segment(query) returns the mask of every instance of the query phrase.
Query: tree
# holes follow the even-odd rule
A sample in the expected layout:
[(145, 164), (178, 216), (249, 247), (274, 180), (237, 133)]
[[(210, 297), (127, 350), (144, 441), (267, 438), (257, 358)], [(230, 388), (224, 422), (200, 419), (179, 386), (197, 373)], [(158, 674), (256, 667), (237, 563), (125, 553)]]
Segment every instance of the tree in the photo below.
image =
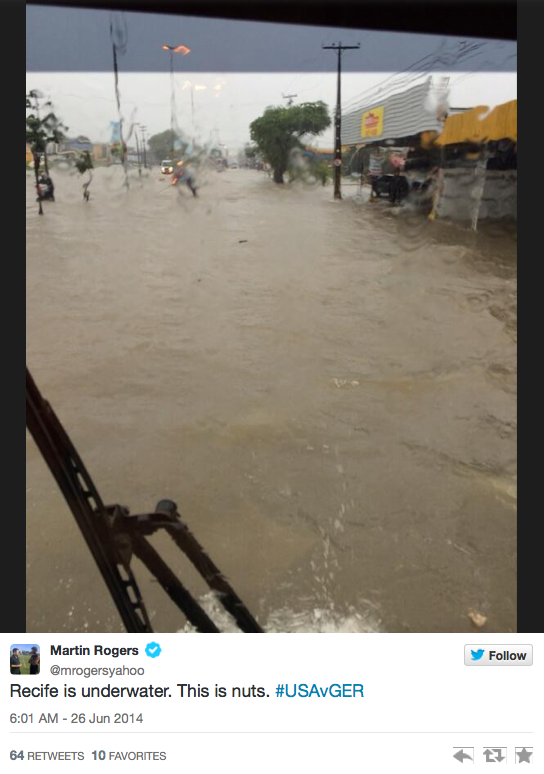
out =
[(246, 158), (249, 159), (254, 159), (258, 156), (259, 152), (258, 146), (254, 145), (246, 144), (244, 148), (244, 153)]
[(311, 173), (315, 177), (317, 181), (321, 182), (322, 186), (325, 186), (332, 177), (332, 170), (329, 166), (326, 161), (322, 160), (314, 160), (310, 166)]
[[(39, 114), (39, 93), (35, 90), (31, 90), (26, 96), (26, 110), (32, 112), (26, 116), (26, 142), (30, 144), (33, 157), (37, 194), (38, 192), (39, 213), (44, 214), (39, 195), (39, 171), (43, 156), (46, 175), (48, 172), (46, 151), (47, 143), (51, 142), (60, 143), (64, 137), (64, 131), (68, 129), (51, 111), (42, 119)], [(44, 107), (51, 108), (51, 102), (46, 102)]]
[(306, 135), (317, 136), (330, 125), (331, 121), (326, 104), (321, 101), (311, 103), (304, 103), (287, 107), (268, 107), (262, 116), (251, 123), (250, 128), (251, 139), (258, 147), (264, 158), (272, 167), (274, 171), (273, 176), (274, 182), (280, 184), (284, 182), (283, 176), (288, 169), (291, 152), (296, 148), (303, 148), (301, 138)]
[(188, 143), (181, 139), (178, 134), (169, 129), (158, 134), (151, 136), (148, 141), (149, 148), (155, 157), (156, 161), (160, 162), (161, 160), (168, 159), (175, 153), (183, 154), (188, 147)]

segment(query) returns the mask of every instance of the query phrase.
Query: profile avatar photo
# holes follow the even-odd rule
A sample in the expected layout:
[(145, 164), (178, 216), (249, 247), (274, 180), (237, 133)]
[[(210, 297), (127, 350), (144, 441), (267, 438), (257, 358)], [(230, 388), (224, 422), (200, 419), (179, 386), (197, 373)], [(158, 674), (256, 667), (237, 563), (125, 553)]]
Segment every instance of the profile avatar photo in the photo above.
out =
[(27, 675), (40, 674), (40, 651), (39, 646), (27, 644), (18, 644), (10, 646), (10, 671), (12, 675)]

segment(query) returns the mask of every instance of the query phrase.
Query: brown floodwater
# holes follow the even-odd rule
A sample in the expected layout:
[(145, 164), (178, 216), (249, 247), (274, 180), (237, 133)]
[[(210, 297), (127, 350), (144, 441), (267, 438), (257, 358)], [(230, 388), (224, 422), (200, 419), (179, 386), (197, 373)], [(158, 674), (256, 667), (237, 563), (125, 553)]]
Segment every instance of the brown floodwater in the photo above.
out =
[[(477, 234), (380, 203), (370, 206), (351, 185), (341, 203), (332, 199), (332, 187), (276, 186), (262, 173), (243, 169), (203, 175), (199, 198), (170, 187), (155, 170), (142, 180), (132, 171), (129, 192), (124, 191), (121, 167), (96, 170), (89, 204), (83, 203), (80, 179), (67, 173), (55, 175), (57, 202), (44, 204), (45, 216), (38, 217), (31, 177), (27, 176), (27, 364), (70, 434), (106, 503), (126, 504), (134, 513), (152, 509), (163, 496), (175, 500), (186, 522), (263, 625), (275, 631), (471, 632), (470, 610), (488, 618), (483, 631), (516, 631), (516, 239), (510, 229), (485, 223)], [(122, 632), (119, 617), (72, 517), (27, 432), (27, 629), (36, 632)], [(156, 631), (181, 631), (185, 621), (144, 568), (135, 568)], [(167, 538), (154, 543), (199, 597), (206, 591)]]

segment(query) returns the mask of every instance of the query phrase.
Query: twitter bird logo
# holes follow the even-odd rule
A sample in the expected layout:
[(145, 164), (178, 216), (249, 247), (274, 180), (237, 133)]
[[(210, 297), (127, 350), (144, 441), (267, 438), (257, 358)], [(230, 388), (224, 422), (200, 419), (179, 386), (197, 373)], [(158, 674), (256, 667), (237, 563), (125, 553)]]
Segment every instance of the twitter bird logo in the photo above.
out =
[(485, 651), (482, 649), (480, 649), (475, 651), (471, 650), (472, 661), (477, 661), (481, 659)]

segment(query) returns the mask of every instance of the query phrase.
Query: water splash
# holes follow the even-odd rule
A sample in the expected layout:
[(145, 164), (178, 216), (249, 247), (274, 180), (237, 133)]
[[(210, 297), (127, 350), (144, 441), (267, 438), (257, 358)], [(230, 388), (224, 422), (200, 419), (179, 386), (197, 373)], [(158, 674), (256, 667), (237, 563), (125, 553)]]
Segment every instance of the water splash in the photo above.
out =
[[(381, 621), (378, 615), (378, 608), (371, 602), (363, 600), (357, 610), (352, 606), (342, 613), (330, 609), (315, 607), (302, 611), (284, 607), (270, 613), (266, 623), (263, 627), (266, 633), (375, 633), (381, 631)], [(230, 616), (226, 612), (213, 592), (209, 592), (198, 601), (205, 611), (216, 624), (222, 633), (241, 633)], [(196, 629), (188, 622), (178, 633), (196, 633)]]

